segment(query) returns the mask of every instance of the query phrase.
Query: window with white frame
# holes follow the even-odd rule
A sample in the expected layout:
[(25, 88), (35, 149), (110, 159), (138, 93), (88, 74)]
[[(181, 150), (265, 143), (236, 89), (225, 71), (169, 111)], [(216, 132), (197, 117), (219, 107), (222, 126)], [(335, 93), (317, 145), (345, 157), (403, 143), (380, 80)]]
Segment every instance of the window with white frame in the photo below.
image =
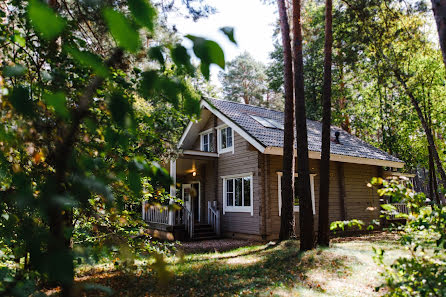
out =
[(227, 152), (233, 150), (233, 131), (231, 127), (225, 126), (218, 130), (219, 132), (218, 144), (219, 148), (219, 153)]
[(244, 174), (230, 176), (226, 176), (222, 177), (223, 181), (223, 215), (226, 212), (250, 212), (253, 216), (253, 178), (252, 173), (248, 173)]
[[(282, 191), (281, 187), (282, 183), (282, 179), (283, 173), (281, 172), (277, 172), (278, 176), (278, 198), (279, 216), (281, 215), (282, 199)], [(312, 204), (313, 214), (315, 214), (315, 204), (314, 183), (314, 178), (317, 174), (310, 174), (310, 184), (311, 194)], [(296, 196), (294, 203), (294, 212), (299, 212), (299, 202)], [(294, 175), (295, 188), (297, 188), (297, 178), (298, 174), (296, 172)]]
[(214, 152), (214, 138), (213, 134), (212, 129), (211, 129), (201, 133), (201, 150), (205, 152)]

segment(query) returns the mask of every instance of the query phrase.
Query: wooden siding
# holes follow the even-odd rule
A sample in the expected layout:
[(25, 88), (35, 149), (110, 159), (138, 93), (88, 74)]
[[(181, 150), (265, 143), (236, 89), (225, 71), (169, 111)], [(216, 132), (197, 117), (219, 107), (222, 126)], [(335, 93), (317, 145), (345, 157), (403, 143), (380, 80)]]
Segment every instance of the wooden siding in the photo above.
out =
[[(210, 117), (203, 128), (200, 132), (205, 131), (209, 129), (213, 128), (214, 124), (214, 115), (211, 115)], [(201, 138), (198, 134), (197, 138), (194, 143), (191, 149), (194, 150), (201, 150)], [(214, 137), (216, 137), (216, 133), (214, 133)]]
[[(278, 177), (277, 172), (282, 170), (282, 157), (274, 155), (265, 155), (259, 152), (242, 137), (234, 131), (234, 152), (221, 153), (217, 160), (209, 161), (200, 169), (197, 177), (201, 182), (202, 197), (201, 202), (201, 215), (202, 221), (207, 222), (207, 201), (217, 200), (221, 215), (222, 232), (227, 236), (246, 234), (266, 238), (277, 238), (280, 230), (280, 220), (278, 206)], [(368, 188), (367, 184), (371, 178), (378, 175), (378, 166), (343, 163), (338, 163), (343, 166), (345, 185), (345, 207), (346, 219), (360, 219), (366, 222), (379, 218), (379, 198), (375, 190)], [(248, 213), (226, 212), (223, 216), (223, 183), (222, 176), (232, 175), (252, 172), (253, 176), (253, 215)], [(331, 161), (330, 173), (329, 221), (341, 220), (340, 187), (337, 164)], [(310, 159), (310, 172), (316, 174), (314, 182), (315, 200), (315, 230), (317, 230), (319, 199), (319, 160)], [(212, 114), (203, 127), (202, 131), (224, 124)], [(200, 150), (200, 137), (198, 137), (190, 149)], [(298, 213), (295, 213), (297, 234), (299, 237), (298, 220)], [(217, 132), (214, 138), (216, 142)]]
[(253, 215), (250, 213), (227, 212), (221, 216), (222, 218), (222, 228), (223, 232), (233, 232), (253, 234), (260, 234), (260, 216), (259, 212), (260, 208), (260, 193), (261, 184), (258, 172), (258, 156), (257, 151), (249, 148), (250, 144), (238, 134), (234, 131), (234, 153), (230, 152), (220, 154), (218, 164), (219, 169), (218, 190), (219, 208), (223, 209), (223, 181), (221, 176), (223, 176), (253, 172)]
[[(343, 163), (344, 168), (345, 190), (345, 210), (347, 219), (361, 219), (367, 223), (374, 219), (379, 219), (379, 197), (374, 189), (367, 187), (367, 183), (378, 174), (378, 166)], [(267, 226), (266, 230), (268, 238), (277, 238), (280, 230), (280, 218), (278, 208), (278, 181), (277, 172), (282, 170), (282, 156), (269, 156), (269, 160), (270, 166), (268, 174), (268, 187), (267, 192), (269, 196), (269, 204), (267, 217), (266, 221)], [(336, 162), (331, 162), (330, 167), (330, 185), (329, 208), (329, 222), (341, 220), (341, 206), (339, 196), (339, 177), (337, 172)], [(311, 173), (316, 173), (314, 180), (315, 202), (315, 230), (317, 230), (319, 201), (319, 185), (320, 181), (319, 170), (319, 160), (310, 159), (310, 166)], [(295, 213), (296, 223), (296, 231), (298, 237), (299, 235), (298, 213)]]

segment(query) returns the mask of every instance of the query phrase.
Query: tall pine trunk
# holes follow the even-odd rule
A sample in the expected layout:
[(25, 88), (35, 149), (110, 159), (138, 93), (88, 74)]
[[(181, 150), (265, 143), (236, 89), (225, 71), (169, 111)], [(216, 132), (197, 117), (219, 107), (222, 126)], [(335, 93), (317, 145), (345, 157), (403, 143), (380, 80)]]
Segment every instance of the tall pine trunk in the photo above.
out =
[(437, 29), (439, 37), (439, 41), (442, 53), (443, 58), (443, 62), (446, 68), (446, 0), (431, 0), (433, 12), (437, 27)]
[[(443, 188), (446, 189), (446, 173), (442, 165), (434, 140), (432, 132), (425, 118), (417, 100), (414, 95), (409, 89), (399, 70), (393, 69), (395, 76), (400, 83), (403, 87), (406, 92), (407, 96), (409, 97), (414, 108), (425, 132), (429, 147), (432, 153), (432, 156), (437, 167), (437, 169), (440, 175)], [(441, 199), (442, 204), (446, 204), (446, 200), (443, 195), (440, 199)]]
[(285, 110), (284, 111), (284, 125), (283, 172), (281, 184), (282, 188), (281, 227), (280, 226), (279, 240), (285, 240), (295, 237), (294, 206), (294, 120), (293, 82), (293, 80), (290, 32), (287, 12), (284, 0), (278, 0), (278, 9), (279, 13), (283, 47), (284, 67)]
[(333, 42), (332, 27), (332, 0), (326, 0), (325, 15), (325, 27), (324, 68), (323, 102), (322, 136), (321, 160), (320, 165), (320, 188), (319, 211), (318, 238), (317, 243), (322, 246), (329, 246), (329, 186), (330, 144), (331, 109), (332, 77), (331, 69), (332, 65), (332, 46)]
[(304, 89), (303, 63), (301, 21), (301, 4), (300, 0), (293, 0), (293, 40), (294, 62), (294, 80), (295, 102), (295, 114), (296, 128), (298, 168), (298, 185), (297, 192), (299, 199), (300, 250), (305, 251), (315, 248), (314, 233), (314, 222), (311, 195), (310, 184), (307, 128)]

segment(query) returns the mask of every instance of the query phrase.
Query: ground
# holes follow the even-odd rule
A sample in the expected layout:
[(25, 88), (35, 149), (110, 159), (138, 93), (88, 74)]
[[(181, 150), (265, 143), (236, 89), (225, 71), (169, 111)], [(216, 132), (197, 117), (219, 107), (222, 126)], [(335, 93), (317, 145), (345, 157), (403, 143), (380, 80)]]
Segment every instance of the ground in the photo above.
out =
[[(112, 288), (116, 296), (232, 296), (236, 295), (251, 296), (379, 296), (383, 293), (382, 288), (378, 293), (375, 289), (381, 282), (380, 269), (373, 259), (373, 247), (385, 249), (387, 262), (403, 254), (404, 250), (396, 241), (395, 235), (387, 233), (375, 233), (371, 235), (334, 239), (330, 248), (312, 250), (303, 254), (298, 252), (298, 241), (261, 243), (229, 240), (220, 240), (186, 243), (182, 245), (180, 254), (165, 259), (167, 273), (162, 273), (162, 281), (159, 281), (159, 266), (148, 272), (140, 272), (131, 274), (109, 269), (106, 267), (83, 270), (77, 277), (77, 285), (82, 286), (95, 283)], [(98, 290), (91, 290), (83, 296), (98, 296)]]

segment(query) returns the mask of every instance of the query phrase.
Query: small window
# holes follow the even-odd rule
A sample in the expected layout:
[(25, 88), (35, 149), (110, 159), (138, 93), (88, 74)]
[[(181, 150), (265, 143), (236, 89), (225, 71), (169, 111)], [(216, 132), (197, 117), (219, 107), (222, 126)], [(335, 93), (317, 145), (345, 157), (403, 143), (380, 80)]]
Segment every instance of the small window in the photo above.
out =
[(252, 175), (239, 175), (232, 177), (223, 177), (223, 196), (225, 199), (223, 213), (228, 212), (249, 212), (253, 213), (252, 200)]
[(257, 116), (251, 115), (252, 118), (258, 122), (263, 126), (267, 128), (272, 128), (284, 130), (284, 126), (281, 123), (274, 119)]
[[(282, 172), (278, 172), (278, 196), (279, 216), (281, 215), (282, 195), (282, 193), (281, 188), (283, 176), (282, 178)], [(314, 183), (314, 178), (315, 174), (310, 174), (310, 184), (311, 196), (312, 202), (313, 214), (315, 214), (315, 210)], [(297, 197), (296, 197), (294, 201), (294, 212), (299, 212), (299, 201)], [(296, 190), (297, 188), (297, 173), (295, 173), (294, 178), (294, 184)]]
[(220, 152), (222, 152), (229, 151), (233, 146), (233, 132), (231, 127), (226, 127), (219, 130), (220, 132), (220, 142), (219, 146)]
[(204, 134), (201, 135), (201, 150), (205, 152), (213, 152), (214, 150), (214, 142), (213, 133), (211, 132)]

